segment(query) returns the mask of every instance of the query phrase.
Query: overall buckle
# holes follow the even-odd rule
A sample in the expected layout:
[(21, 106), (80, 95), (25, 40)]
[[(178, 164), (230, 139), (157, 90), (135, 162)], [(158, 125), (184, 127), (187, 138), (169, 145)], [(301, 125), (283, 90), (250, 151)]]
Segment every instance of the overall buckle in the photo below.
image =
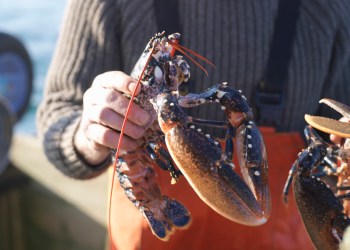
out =
[(284, 95), (280, 93), (265, 92), (258, 89), (255, 94), (255, 103), (257, 111), (257, 122), (259, 126), (271, 126), (279, 129), (281, 124), (283, 112), (285, 105)]

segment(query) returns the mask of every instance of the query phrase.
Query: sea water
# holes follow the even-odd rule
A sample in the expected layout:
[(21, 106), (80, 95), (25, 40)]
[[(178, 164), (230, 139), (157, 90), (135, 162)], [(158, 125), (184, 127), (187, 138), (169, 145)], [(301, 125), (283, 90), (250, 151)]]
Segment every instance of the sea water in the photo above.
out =
[(36, 109), (42, 98), (46, 75), (53, 53), (61, 24), (67, 0), (56, 0), (52, 1), (42, 0), (0, 0), (0, 32), (7, 33), (19, 39), (25, 46), (31, 58), (34, 74), (33, 90), (29, 107), (27, 112), (15, 126), (15, 133), (25, 133), (36, 134), (35, 117)]

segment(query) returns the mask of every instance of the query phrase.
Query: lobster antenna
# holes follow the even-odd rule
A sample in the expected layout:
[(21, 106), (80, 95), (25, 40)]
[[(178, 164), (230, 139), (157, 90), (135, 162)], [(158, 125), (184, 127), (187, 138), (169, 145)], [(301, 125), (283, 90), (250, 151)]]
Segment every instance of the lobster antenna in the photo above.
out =
[(202, 66), (189, 55), (190, 54), (195, 55), (193, 56), (197, 57), (202, 60), (209, 64), (213, 67), (215, 68), (215, 65), (210, 61), (196, 52), (195, 52), (192, 50), (180, 45), (169, 40), (168, 42), (177, 50), (183, 54), (187, 57), (197, 66), (204, 71), (207, 76), (208, 76), (208, 74), (205, 68)]
[(179, 47), (184, 50), (191, 54), (192, 54), (197, 57), (204, 61), (213, 67), (216, 68), (216, 67), (213, 62), (212, 62), (203, 56), (192, 50), (182, 45), (178, 44), (175, 45), (178, 47)]
[(124, 133), (128, 115), (132, 104), (136, 95), (136, 91), (138, 88), (140, 84), (142, 77), (144, 74), (146, 67), (149, 63), (153, 53), (154, 49), (154, 47), (151, 48), (150, 54), (140, 75), (135, 88), (133, 92), (128, 105), (127, 108), (120, 132), (120, 134), (115, 155), (115, 160), (113, 166), (113, 170), (111, 188), (110, 193), (108, 217), (108, 225), (109, 235), (111, 243), (111, 249), (113, 250), (114, 246), (112, 237), (111, 222), (111, 210), (112, 198), (114, 183), (116, 168), (118, 162), (118, 158), (120, 151), (122, 140)]
[(170, 40), (167, 41), (173, 46), (171, 47), (173, 47), (170, 53), (170, 56), (173, 57), (174, 57), (175, 51), (176, 53), (176, 47), (174, 46), (179, 46), (179, 40), (177, 39), (176, 38), (174, 42), (173, 42)]

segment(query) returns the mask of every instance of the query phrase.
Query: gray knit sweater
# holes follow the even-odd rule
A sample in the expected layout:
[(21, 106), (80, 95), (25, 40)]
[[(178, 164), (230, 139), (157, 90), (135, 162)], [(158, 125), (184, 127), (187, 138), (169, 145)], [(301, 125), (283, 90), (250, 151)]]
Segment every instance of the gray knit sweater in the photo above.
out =
[[(90, 166), (81, 160), (73, 145), (73, 136), (79, 123), (82, 111), (82, 100), (84, 92), (89, 88), (95, 76), (106, 71), (119, 70), (130, 73), (144, 47), (150, 38), (157, 32), (156, 18), (152, 0), (71, 0), (68, 4), (56, 50), (48, 73), (44, 97), (38, 110), (37, 121), (39, 135), (43, 141), (46, 154), (49, 160), (64, 173), (72, 177), (86, 179), (97, 175), (104, 171), (109, 161), (99, 166)], [(214, 84), (226, 81), (234, 88), (241, 89), (249, 101), (253, 100), (254, 88), (263, 77), (269, 53), (269, 46), (273, 32), (274, 22), (279, 0), (179, 0), (180, 23), (182, 30), (182, 44), (204, 56), (215, 63), (216, 69), (208, 68), (209, 76), (205, 75), (199, 68), (192, 65), (191, 77), (196, 93)], [(287, 131), (299, 131), (305, 126), (304, 113), (312, 114), (318, 111), (320, 97), (327, 97), (348, 103), (350, 76), (350, 0), (303, 0), (289, 70), (286, 105), (283, 114), (282, 128)], [(222, 114), (213, 106), (206, 106), (199, 111), (197, 115), (208, 114), (213, 119), (222, 119)]]

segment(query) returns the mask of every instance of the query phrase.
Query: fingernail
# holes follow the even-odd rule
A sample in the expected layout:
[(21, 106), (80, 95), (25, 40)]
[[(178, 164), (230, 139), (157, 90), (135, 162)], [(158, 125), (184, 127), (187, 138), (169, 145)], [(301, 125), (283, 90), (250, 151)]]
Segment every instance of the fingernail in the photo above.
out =
[(134, 92), (135, 89), (137, 85), (137, 82), (130, 82), (128, 88), (130, 92)]

